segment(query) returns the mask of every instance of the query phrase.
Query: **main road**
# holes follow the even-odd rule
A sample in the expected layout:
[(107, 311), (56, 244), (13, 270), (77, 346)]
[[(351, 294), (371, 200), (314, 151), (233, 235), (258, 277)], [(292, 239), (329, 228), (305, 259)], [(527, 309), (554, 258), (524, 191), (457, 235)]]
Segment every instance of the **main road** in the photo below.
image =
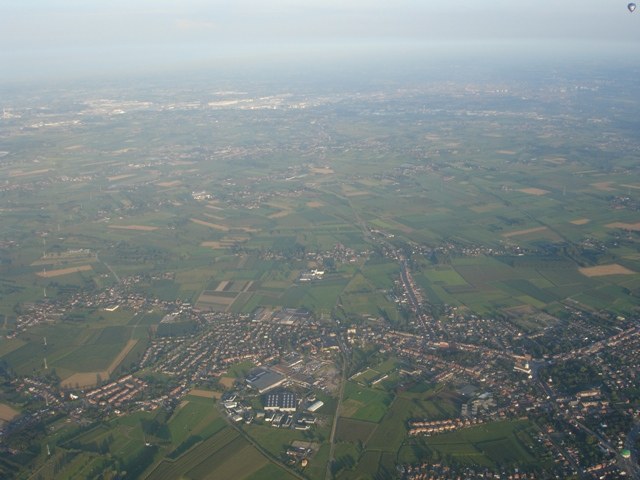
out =
[(339, 344), (342, 358), (342, 368), (341, 377), (336, 409), (335, 412), (329, 442), (330, 447), (325, 478), (325, 480), (330, 480), (332, 477), (332, 467), (334, 462), (335, 446), (335, 436), (344, 393), (347, 378), (348, 360), (346, 347), (343, 343), (342, 339), (338, 337)]
[(618, 464), (622, 469), (626, 471), (630, 478), (636, 480), (640, 480), (640, 467), (638, 463), (639, 459), (638, 454), (637, 441), (640, 434), (640, 421), (635, 420), (630, 431), (627, 435), (625, 442), (625, 448), (631, 452), (631, 457), (627, 459), (623, 458), (620, 454)]

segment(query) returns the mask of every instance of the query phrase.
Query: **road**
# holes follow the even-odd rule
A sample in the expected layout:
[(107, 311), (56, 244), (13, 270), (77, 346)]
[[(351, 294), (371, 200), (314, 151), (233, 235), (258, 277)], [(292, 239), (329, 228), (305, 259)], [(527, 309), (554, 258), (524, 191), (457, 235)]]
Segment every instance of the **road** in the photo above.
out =
[(620, 468), (627, 472), (628, 478), (636, 480), (640, 480), (640, 467), (638, 464), (639, 457), (638, 456), (638, 450), (636, 446), (636, 442), (640, 433), (640, 421), (636, 420), (626, 438), (625, 443), (625, 449), (627, 449), (631, 452), (631, 456), (629, 459), (625, 459), (619, 456), (618, 460), (618, 464)]
[(325, 479), (330, 480), (332, 477), (332, 467), (334, 462), (335, 444), (335, 437), (339, 415), (344, 394), (345, 384), (346, 386), (348, 364), (347, 360), (346, 349), (341, 339), (339, 341), (342, 358), (342, 368), (339, 392), (337, 400), (337, 405), (333, 421), (329, 442), (330, 446), (329, 457), (327, 464)]
[(99, 260), (98, 255), (96, 252), (96, 261), (98, 261), (102, 263), (111, 273), (114, 277), (118, 283), (121, 283), (121, 280), (114, 270), (113, 270), (111, 266), (106, 263), (106, 262)]
[[(541, 379), (540, 380), (539, 371), (544, 365), (539, 361), (533, 361), (529, 363), (532, 370), (532, 377), (539, 387), (543, 391), (547, 398), (546, 405), (558, 415), (564, 418), (564, 415), (559, 410), (555, 400), (555, 395), (553, 391), (545, 381)], [(562, 454), (563, 456), (577, 473), (579, 478), (584, 478), (584, 471), (577, 460), (564, 446), (554, 441), (552, 436), (548, 435), (547, 438), (554, 446), (556, 450)]]
[(413, 309), (415, 313), (418, 313), (420, 309), (420, 304), (415, 293), (413, 285), (409, 277), (408, 266), (406, 260), (401, 260), (401, 279), (408, 296)]

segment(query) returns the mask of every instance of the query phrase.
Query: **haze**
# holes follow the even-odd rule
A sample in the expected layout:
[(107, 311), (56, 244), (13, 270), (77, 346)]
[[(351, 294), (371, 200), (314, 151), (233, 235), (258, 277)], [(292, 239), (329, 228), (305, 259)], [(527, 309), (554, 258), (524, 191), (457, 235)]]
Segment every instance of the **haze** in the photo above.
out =
[(395, 50), (427, 46), (435, 52), (446, 53), (454, 46), (463, 50), (481, 45), (512, 47), (522, 55), (530, 55), (537, 50), (592, 53), (595, 45), (628, 56), (640, 42), (640, 15), (628, 14), (625, 1), (577, 0), (559, 2), (552, 0), (508, 1), (502, 0), (461, 2), (402, 0), (390, 3), (377, 0), (343, 2), (334, 0), (312, 1), (277, 0), (268, 1), (244, 0), (233, 2), (191, 0), (178, 2), (142, 0), (136, 1), (85, 2), (76, 0), (8, 0), (0, 5), (0, 60), (3, 66), (0, 81), (129, 72), (142, 73), (147, 71), (197, 65), (215, 65), (222, 61), (251, 62), (258, 60), (279, 61), (289, 58), (330, 59), (336, 55), (379, 51), (381, 47)]

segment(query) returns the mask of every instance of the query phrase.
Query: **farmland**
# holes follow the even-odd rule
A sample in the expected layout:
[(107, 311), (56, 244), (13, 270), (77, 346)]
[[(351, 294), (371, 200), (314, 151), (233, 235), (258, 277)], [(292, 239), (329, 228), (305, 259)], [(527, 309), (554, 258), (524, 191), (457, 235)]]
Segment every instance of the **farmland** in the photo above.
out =
[[(0, 419), (8, 425), (7, 462), (0, 462), (0, 476), (58, 478), (115, 477), (126, 470), (130, 478), (326, 478), (327, 466), (334, 479), (393, 478), (404, 467), (429, 462), (463, 470), (477, 464), (488, 471), (557, 468), (553, 474), (566, 475), (573, 455), (587, 467), (600, 464), (607, 447), (595, 437), (577, 447), (563, 429), (582, 439), (578, 416), (617, 446), (638, 404), (636, 342), (640, 292), (638, 143), (630, 126), (637, 116), (638, 100), (610, 70), (581, 67), (532, 73), (525, 79), (487, 72), (486, 82), (440, 81), (436, 70), (405, 83), (392, 79), (350, 86), (312, 78), (289, 77), (286, 84), (254, 84), (246, 74), (229, 81), (195, 78), (174, 84), (158, 82), (9, 95), (0, 126), (0, 218)], [(248, 389), (245, 377), (257, 366), (275, 370), (299, 399), (297, 418), (277, 429), (264, 420), (264, 396)], [(296, 440), (315, 444), (305, 461), (285, 453)], [(577, 395), (581, 387), (598, 390), (592, 402), (553, 394)], [(558, 376), (555, 367), (576, 361), (582, 372)], [(235, 394), (245, 401), (240, 414), (222, 407)], [(576, 388), (566, 389), (547, 381), (554, 376)], [(598, 422), (602, 413), (625, 421)], [(319, 399), (324, 404), (315, 412), (305, 410)], [(539, 82), (553, 76), (552, 89)]]
[[(123, 465), (129, 465), (139, 478), (179, 478), (187, 474), (189, 478), (249, 478), (263, 470), (277, 473), (280, 478), (288, 478), (286, 472), (275, 466), (240, 435), (226, 424), (210, 399), (189, 396), (172, 417), (168, 419), (166, 432), (151, 433), (145, 425), (159, 417), (147, 414), (140, 414), (124, 419), (115, 420), (72, 437), (59, 445), (56, 455), (65, 460), (59, 463), (64, 467), (58, 472), (59, 478), (72, 478), (76, 475), (88, 475), (97, 468), (108, 471), (113, 464), (102, 462), (96, 453), (107, 453)], [(64, 453), (73, 448), (73, 455)]]

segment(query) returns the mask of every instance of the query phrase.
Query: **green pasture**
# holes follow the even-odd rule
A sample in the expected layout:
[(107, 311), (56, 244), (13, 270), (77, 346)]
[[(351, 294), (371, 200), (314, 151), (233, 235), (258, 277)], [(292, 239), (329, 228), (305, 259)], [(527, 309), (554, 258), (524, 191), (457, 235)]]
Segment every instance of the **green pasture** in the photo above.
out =
[(336, 278), (323, 280), (313, 285), (296, 285), (287, 290), (282, 297), (281, 304), (286, 307), (297, 307), (320, 313), (329, 313), (333, 309), (337, 302), (339, 296), (347, 284), (348, 280), (337, 276)]
[(281, 455), (292, 442), (297, 440), (302, 441), (309, 441), (305, 432), (292, 429), (287, 429), (275, 428), (268, 424), (262, 425), (252, 424), (245, 427), (244, 428), (248, 435), (270, 454), (276, 458), (280, 458)]
[(350, 418), (341, 417), (338, 421), (336, 436), (337, 441), (356, 443), (359, 442), (366, 444), (368, 439), (378, 426), (378, 424), (373, 422), (359, 420), (355, 420)]
[(378, 423), (383, 418), (388, 407), (392, 400), (392, 396), (386, 392), (362, 386), (352, 382), (347, 382), (345, 389), (342, 405), (341, 415), (345, 417), (357, 420), (364, 420)]
[(190, 396), (188, 396), (179, 406), (167, 423), (171, 436), (172, 443), (178, 450), (184, 442), (193, 437), (192, 442), (199, 438), (207, 438), (223, 428), (226, 424), (224, 420), (220, 415), (212, 399)]
[[(298, 477), (296, 477), (287, 471), (284, 470), (280, 467), (273, 463), (268, 463), (268, 464), (246, 477), (244, 478), (247, 480), (268, 480), (277, 479), (289, 480), (293, 480)], [(307, 467), (308, 472), (312, 467)], [(316, 476), (311, 478), (317, 478)]]
[[(106, 326), (102, 328), (95, 323), (80, 327), (64, 323), (55, 325), (42, 325), (31, 329), (29, 333), (22, 334), (17, 339), (23, 344), (1, 357), (18, 372), (22, 374), (30, 374), (35, 371), (44, 373), (44, 358), (46, 358), (49, 369), (57, 369), (60, 376), (69, 373), (105, 370), (124, 347), (131, 336), (131, 328), (126, 326)], [(45, 336), (48, 344), (44, 345)], [(12, 342), (14, 347), (18, 343)]]
[[(536, 464), (536, 459), (530, 452), (534, 441), (533, 436), (534, 428), (531, 423), (525, 420), (495, 422), (430, 437), (424, 441), (427, 446), (438, 457), (451, 456), (457, 463), (469, 465), (482, 465), (494, 468), (497, 464), (506, 465), (523, 466)], [(521, 432), (525, 432), (524, 436)]]

